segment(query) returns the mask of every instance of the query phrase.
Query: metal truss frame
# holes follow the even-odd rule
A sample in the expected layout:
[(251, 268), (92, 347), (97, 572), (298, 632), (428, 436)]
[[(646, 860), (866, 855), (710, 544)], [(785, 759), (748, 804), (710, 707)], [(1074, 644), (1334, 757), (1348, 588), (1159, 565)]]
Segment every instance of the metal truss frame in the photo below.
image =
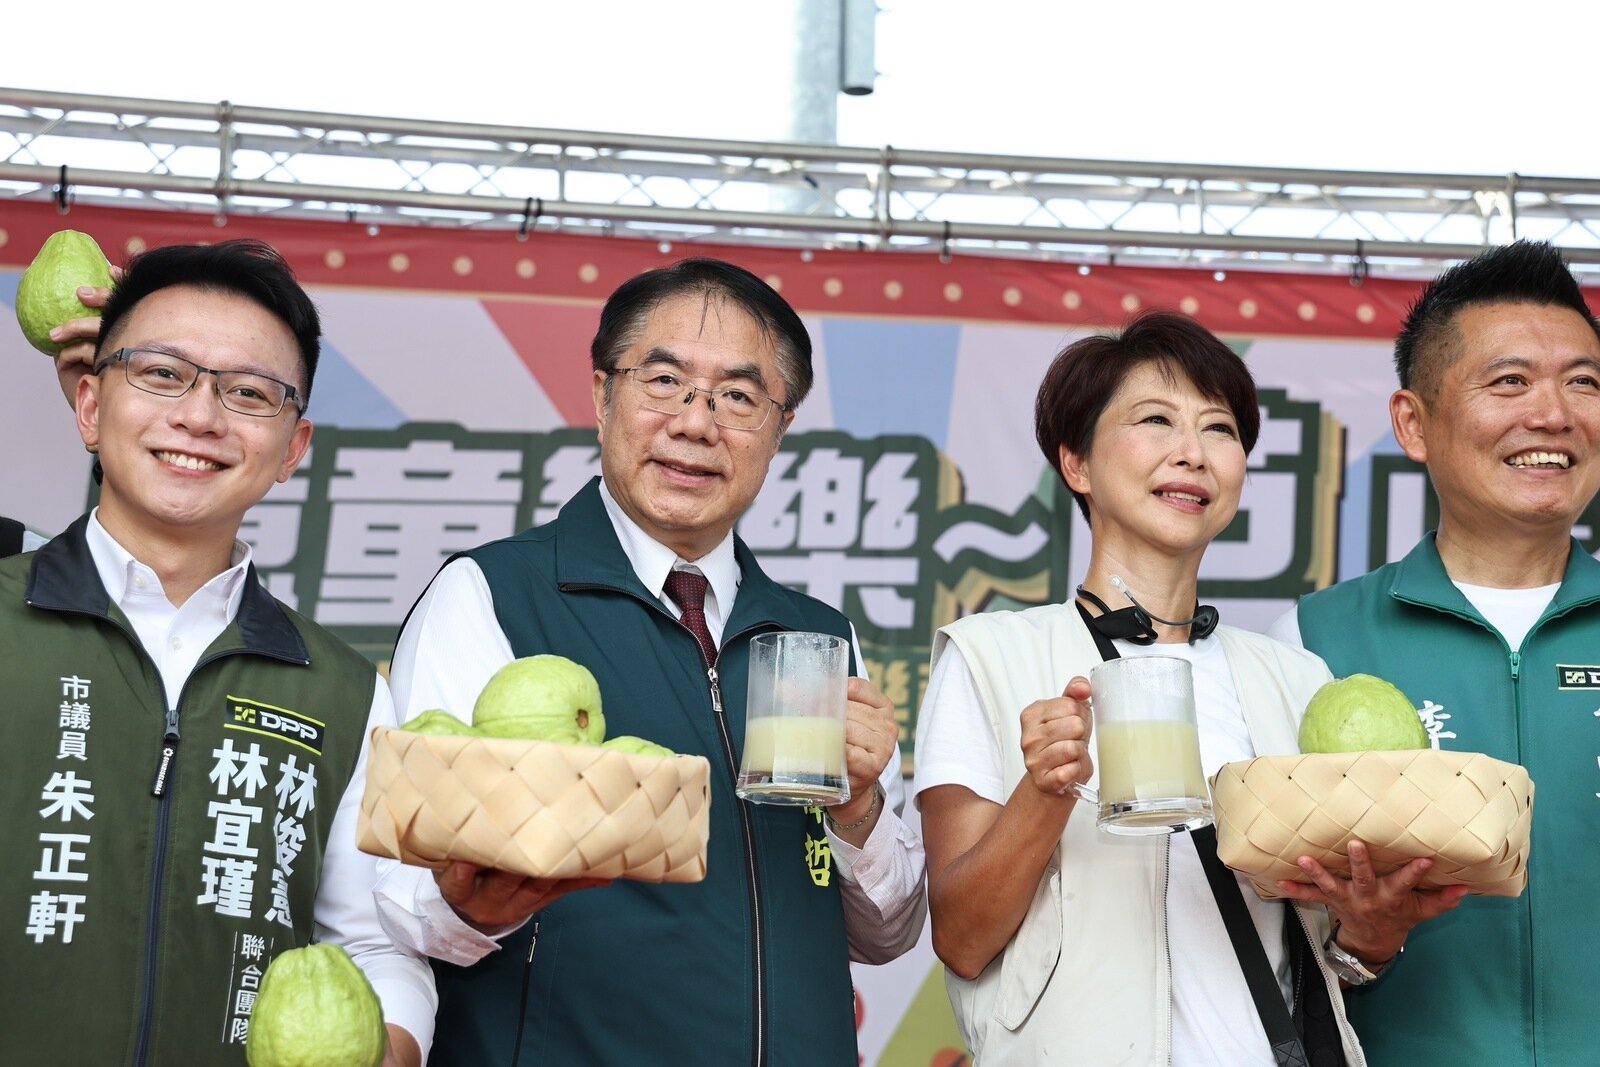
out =
[(0, 201), (45, 199), (198, 213), (339, 219), (368, 224), (609, 233), (663, 240), (994, 255), (1083, 262), (1407, 275), (1520, 236), (1552, 240), (1583, 273), (1600, 274), (1600, 179), (1343, 171), (1070, 159), (643, 136), (386, 118), (0, 88)]

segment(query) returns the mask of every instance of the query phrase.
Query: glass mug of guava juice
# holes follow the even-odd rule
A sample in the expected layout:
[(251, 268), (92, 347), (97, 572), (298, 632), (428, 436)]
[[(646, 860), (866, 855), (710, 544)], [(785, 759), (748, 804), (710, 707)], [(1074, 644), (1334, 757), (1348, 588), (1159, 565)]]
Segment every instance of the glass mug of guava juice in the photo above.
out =
[(743, 754), (736, 784), (736, 795), (751, 802), (793, 805), (834, 805), (850, 799), (845, 753), (849, 644), (842, 638), (820, 633), (784, 632), (758, 635), (751, 641)]
[(1132, 656), (1107, 661), (1092, 668), (1090, 678), (1098, 788), (1074, 787), (1080, 796), (1098, 805), (1097, 827), (1115, 835), (1150, 835), (1192, 830), (1213, 822), (1210, 798), (1200, 759), (1191, 663), (1183, 658), (1163, 656)]

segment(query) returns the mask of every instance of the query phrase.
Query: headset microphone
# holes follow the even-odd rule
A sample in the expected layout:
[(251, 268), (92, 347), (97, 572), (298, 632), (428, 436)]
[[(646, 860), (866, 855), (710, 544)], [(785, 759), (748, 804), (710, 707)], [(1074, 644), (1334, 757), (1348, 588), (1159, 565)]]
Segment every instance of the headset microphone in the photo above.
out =
[(1104, 636), (1111, 639), (1125, 639), (1137, 644), (1149, 644), (1154, 642), (1157, 635), (1151, 622), (1158, 622), (1170, 626), (1190, 626), (1191, 630), (1189, 640), (1191, 644), (1211, 634), (1219, 624), (1220, 614), (1216, 608), (1208, 605), (1197, 605), (1194, 616), (1185, 620), (1170, 620), (1153, 615), (1135, 598), (1119, 575), (1112, 574), (1108, 579), (1111, 585), (1130, 601), (1132, 606), (1114, 611), (1101, 599), (1081, 585), (1076, 590), (1078, 596), (1089, 601), (1101, 610), (1102, 614), (1089, 621)]

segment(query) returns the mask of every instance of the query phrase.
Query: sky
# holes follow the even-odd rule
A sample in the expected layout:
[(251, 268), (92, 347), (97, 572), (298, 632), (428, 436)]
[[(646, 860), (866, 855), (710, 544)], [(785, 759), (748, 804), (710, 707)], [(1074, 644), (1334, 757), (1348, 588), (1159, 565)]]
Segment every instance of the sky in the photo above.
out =
[[(1600, 4), (1567, 0), (1500, 5), (1351, 0), (1341, 4), (1143, 0), (879, 0), (876, 92), (839, 103), (840, 144), (1090, 158), (1460, 173), (1597, 176), (1600, 164), (1590, 132)], [(785, 103), (793, 5), (817, 0), (657, 0), (378, 5), (282, 0), (259, 8), (158, 0), (142, 5), (78, 0), (70, 5), (8, 4), (0, 86), (360, 114), (693, 137), (779, 140), (789, 128)]]

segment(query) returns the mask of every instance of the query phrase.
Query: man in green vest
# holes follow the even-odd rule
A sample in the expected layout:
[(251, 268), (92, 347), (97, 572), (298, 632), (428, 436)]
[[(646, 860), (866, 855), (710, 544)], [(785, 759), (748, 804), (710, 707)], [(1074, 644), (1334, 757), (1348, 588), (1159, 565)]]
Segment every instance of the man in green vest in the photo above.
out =
[(1436, 747), (1480, 752), (1528, 767), (1536, 787), (1528, 888), (1518, 899), (1468, 897), (1456, 909), (1411, 931), (1402, 957), (1354, 960), (1348, 1011), (1374, 1066), (1479, 1065), (1557, 1067), (1600, 1062), (1594, 1035), (1592, 993), (1600, 983), (1600, 928), (1592, 905), (1600, 860), (1600, 565), (1573, 535), (1574, 525), (1600, 487), (1600, 328), (1556, 249), (1526, 241), (1491, 250), (1445, 272), (1422, 291), (1395, 344), (1400, 387), (1389, 402), (1394, 433), (1406, 456), (1426, 464), (1439, 504), (1439, 524), (1404, 559), (1304, 598), (1271, 632), (1322, 655), (1336, 675), (1366, 672), (1388, 678), (1416, 702)]
[(435, 957), (441, 1002), (434, 1066), (527, 1062), (626, 1067), (643, 1063), (776, 1067), (857, 1062), (849, 961), (885, 962), (916, 943), (925, 913), (921, 840), (898, 817), (902, 792), (893, 707), (864, 677), (850, 680), (847, 764), (852, 799), (823, 811), (750, 804), (735, 797), (751, 639), (781, 629), (852, 635), (840, 612), (768, 579), (733, 526), (754, 499), (812, 378), (810, 339), (794, 310), (765, 282), (735, 265), (702, 258), (647, 272), (621, 285), (604, 306), (590, 356), (602, 475), (570, 498), (554, 521), (448, 562), (412, 612), (390, 669), (398, 705), (407, 716), (440, 707), (467, 719), (486, 680), (512, 658), (552, 652), (586, 665), (599, 680), (608, 734), (636, 735), (712, 762), (708, 877), (690, 886), (623, 881), (582, 891), (458, 865), (437, 878), (398, 867), (379, 889), (380, 911), (392, 936)]
[(427, 964), (384, 938), (371, 894), (377, 863), (353, 847), (370, 727), (395, 721), (387, 686), (362, 657), (264, 591), (239, 532), (245, 513), (304, 458), (313, 432), (304, 416), (319, 351), (319, 316), (283, 260), (263, 243), (235, 242), (154, 249), (135, 260), (107, 303), (92, 370), (72, 376), (76, 426), (105, 469), (98, 506), (34, 552), (0, 561), (0, 687), (7, 742), (0, 749), (0, 849), (8, 858), (0, 888), (0, 1063), (242, 1064), (261, 974), (278, 954), (319, 940), (343, 945), (377, 990), (388, 1022), (388, 1064), (420, 1065), (431, 1035), (436, 996)]

